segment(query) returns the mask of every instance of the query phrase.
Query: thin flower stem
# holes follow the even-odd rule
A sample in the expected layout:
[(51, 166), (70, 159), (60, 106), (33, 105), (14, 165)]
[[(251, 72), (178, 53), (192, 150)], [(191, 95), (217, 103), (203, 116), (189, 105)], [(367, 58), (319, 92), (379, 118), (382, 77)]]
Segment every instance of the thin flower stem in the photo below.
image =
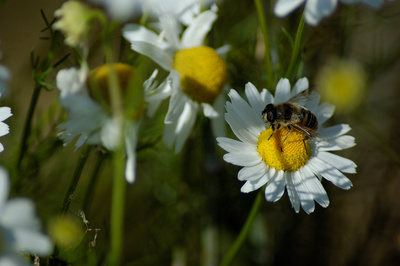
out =
[(291, 58), (288, 69), (285, 76), (288, 78), (291, 78), (293, 74), (295, 67), (298, 61), (298, 58), (300, 53), (302, 36), (303, 35), (303, 31), (305, 24), (304, 15), (302, 15), (299, 24), (296, 34), (294, 45)]
[(41, 85), (36, 85), (34, 89), (32, 97), (30, 103), (27, 116), (25, 121), (22, 138), (21, 140), (21, 144), (18, 157), (17, 165), (17, 169), (21, 169), (20, 168), (27, 146), (27, 140), (30, 134), (31, 128), (32, 119), (40, 94), (42, 87)]
[(261, 0), (255, 0), (256, 10), (257, 8), (257, 13), (259, 21), (259, 24), (263, 38), (265, 52), (264, 53), (265, 66), (266, 74), (266, 80), (268, 89), (272, 89), (274, 86), (273, 70), (272, 66), (271, 53), (269, 36), (268, 31), (268, 26), (266, 21), (265, 16), (264, 10), (262, 5)]
[(114, 152), (113, 162), (114, 170), (113, 183), (111, 213), (111, 243), (111, 249), (109, 255), (109, 265), (121, 265), (122, 255), (123, 250), (122, 245), (123, 241), (123, 237), (125, 202), (125, 197), (126, 183), (124, 175), (125, 163), (124, 157), (124, 153), (122, 147), (119, 150)]
[(82, 172), (85, 164), (90, 153), (92, 146), (89, 146), (85, 145), (82, 150), (80, 155), (74, 172), (69, 186), (66, 194), (64, 200), (62, 208), (62, 214), (64, 215), (66, 214), (68, 210), (76, 188)]
[(228, 252), (223, 259), (220, 265), (221, 266), (226, 266), (230, 265), (233, 260), (244, 242), (251, 228), (255, 218), (261, 205), (264, 193), (264, 189), (260, 189), (253, 204), (252, 208), (242, 229), (240, 233), (233, 244)]

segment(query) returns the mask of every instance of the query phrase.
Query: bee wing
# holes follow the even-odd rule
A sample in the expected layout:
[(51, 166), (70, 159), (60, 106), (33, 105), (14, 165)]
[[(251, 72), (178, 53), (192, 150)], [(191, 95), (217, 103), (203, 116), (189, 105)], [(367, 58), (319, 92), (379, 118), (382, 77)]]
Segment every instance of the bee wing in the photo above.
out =
[(310, 89), (308, 89), (296, 95), (290, 99), (289, 98), (289, 102), (297, 104), (302, 106), (306, 106), (307, 103), (318, 99), (319, 98), (319, 94), (318, 93), (314, 91), (310, 91)]

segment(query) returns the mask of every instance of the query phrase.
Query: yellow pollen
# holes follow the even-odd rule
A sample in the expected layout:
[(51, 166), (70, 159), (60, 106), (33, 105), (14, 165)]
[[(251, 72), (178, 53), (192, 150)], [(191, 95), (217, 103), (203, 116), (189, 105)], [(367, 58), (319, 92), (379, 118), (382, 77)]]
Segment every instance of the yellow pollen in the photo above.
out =
[(174, 64), (173, 68), (179, 72), (181, 77), (180, 79), (182, 90), (188, 96), (195, 101), (202, 103), (212, 103), (222, 91), (227, 79), (227, 70), (225, 62), (221, 58), (214, 49), (206, 46), (199, 46), (190, 48), (182, 49), (175, 53), (174, 60)]
[(304, 134), (293, 128), (288, 138), (287, 136), (290, 131), (287, 127), (277, 129), (271, 138), (273, 131), (271, 127), (266, 129), (258, 136), (257, 149), (264, 162), (270, 167), (280, 170), (293, 172), (304, 166), (310, 157), (311, 151), (309, 140), (305, 138)]

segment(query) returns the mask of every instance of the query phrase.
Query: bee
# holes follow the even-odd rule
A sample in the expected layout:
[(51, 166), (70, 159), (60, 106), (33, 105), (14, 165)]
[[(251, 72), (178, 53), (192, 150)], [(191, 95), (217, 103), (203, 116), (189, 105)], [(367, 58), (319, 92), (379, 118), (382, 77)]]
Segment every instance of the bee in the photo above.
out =
[(271, 135), (268, 139), (269, 140), (274, 134), (278, 129), (285, 127), (289, 128), (289, 132), (284, 139), (281, 144), (281, 152), (283, 144), (290, 134), (293, 128), (299, 131), (304, 134), (305, 138), (302, 140), (305, 146), (304, 140), (314, 137), (318, 128), (318, 120), (316, 116), (309, 110), (305, 107), (299, 104), (300, 102), (309, 97), (317, 95), (314, 93), (309, 93), (308, 91), (304, 91), (291, 99), (289, 101), (276, 104), (267, 104), (261, 113), (263, 118), (266, 123), (270, 123), (273, 131)]

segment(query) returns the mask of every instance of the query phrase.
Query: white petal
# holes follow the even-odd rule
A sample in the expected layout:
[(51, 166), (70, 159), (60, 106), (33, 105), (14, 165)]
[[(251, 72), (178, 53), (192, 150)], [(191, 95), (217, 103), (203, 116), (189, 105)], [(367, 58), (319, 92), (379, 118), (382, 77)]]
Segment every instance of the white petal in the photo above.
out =
[(249, 133), (253, 135), (253, 140), (257, 139), (259, 134), (265, 129), (265, 122), (262, 120), (261, 115), (256, 115), (252, 109), (246, 101), (240, 97), (236, 91), (232, 89), (228, 94), (231, 99), (231, 103), (227, 102), (226, 107), (228, 114), (230, 114), (239, 122), (241, 127), (245, 128)]
[(301, 93), (309, 88), (309, 84), (308, 79), (304, 77), (304, 78), (299, 79), (296, 83), (292, 89), (291, 93), (290, 98), (292, 98), (297, 95)]
[(286, 186), (287, 191), (291, 204), (297, 214), (300, 210), (300, 200), (294, 185), (293, 180), (293, 173), (287, 172), (289, 173), (285, 173), (284, 175)]
[(267, 201), (274, 202), (278, 201), (282, 196), (284, 193), (286, 183), (285, 180), (284, 175), (285, 175), (283, 171), (277, 171), (272, 168), (270, 170), (272, 173), (272, 170), (275, 171), (273, 174), (271, 173), (272, 177), (270, 181), (268, 183), (265, 190), (265, 197)]
[(303, 174), (300, 170), (293, 173), (293, 183), (298, 196), (299, 196), (301, 206), (306, 213), (309, 214), (314, 211), (315, 207), (314, 199), (309, 187), (306, 181), (307, 178), (310, 178), (310, 176), (303, 176)]
[(5, 266), (30, 266), (30, 265), (26, 259), (22, 258), (19, 254), (15, 254), (12, 252), (2, 252), (1, 256), (0, 257), (0, 265)]
[(252, 181), (247, 181), (241, 188), (241, 192), (246, 193), (248, 193), (254, 191), (258, 189), (264, 185), (268, 182), (268, 173), (265, 173), (262, 177), (256, 180)]
[(333, 166), (342, 172), (347, 173), (356, 173), (356, 169), (357, 165), (352, 161), (346, 158), (327, 152), (319, 152), (317, 157), (324, 161)]
[(328, 206), (329, 204), (329, 199), (325, 190), (322, 185), (320, 181), (314, 174), (307, 166), (306, 166), (301, 169), (301, 171), (303, 176), (305, 176), (305, 181), (310, 193), (311, 194), (313, 199), (320, 204), (324, 208)]
[(305, 19), (307, 23), (308, 24), (312, 26), (316, 26), (320, 21), (322, 18), (328, 16), (333, 13), (335, 9), (337, 4), (337, 0), (326, 0), (322, 1), (318, 0), (309, 0), (306, 2), (305, 13)]
[(322, 135), (322, 137), (325, 137), (329, 139), (332, 138), (340, 136), (345, 134), (351, 130), (351, 128), (349, 125), (345, 124), (338, 124), (340, 125), (335, 125), (327, 128), (321, 129), (318, 133)]
[(12, 116), (11, 109), (10, 107), (0, 107), (0, 121), (3, 121), (7, 119)]
[(258, 140), (258, 136), (256, 136), (248, 131), (245, 127), (242, 122), (237, 120), (235, 117), (228, 113), (225, 114), (225, 119), (231, 128), (234, 134), (243, 142), (255, 144)]
[(170, 99), (168, 111), (164, 120), (164, 123), (167, 124), (173, 123), (178, 120), (183, 111), (184, 108), (186, 103), (190, 101), (190, 99), (184, 94), (183, 94), (179, 88), (174, 87), (172, 90), (171, 98)]
[(134, 123), (129, 123), (126, 125), (125, 146), (127, 157), (125, 173), (125, 176), (128, 183), (132, 183), (135, 181), (136, 177), (136, 151), (137, 137), (139, 125), (139, 123), (136, 123), (132, 122)]
[(122, 33), (125, 38), (130, 42), (132, 43), (137, 42), (146, 42), (162, 49), (167, 49), (169, 46), (169, 44), (163, 40), (155, 33), (140, 25), (136, 24), (126, 24), (122, 29)]
[(324, 140), (324, 139), (320, 142), (316, 142), (317, 149), (320, 151), (335, 151), (350, 148), (356, 145), (354, 137), (347, 135), (343, 136), (340, 136), (335, 138), (331, 138), (328, 140)]
[(151, 59), (163, 68), (168, 71), (173, 69), (173, 55), (165, 50), (164, 50), (153, 44), (145, 42), (134, 42), (131, 44), (131, 48), (135, 51), (149, 57)]
[(276, 87), (275, 95), (274, 100), (275, 105), (277, 103), (284, 102), (290, 99), (290, 84), (288, 79), (284, 78), (281, 78)]
[(40, 256), (44, 256), (48, 255), (52, 252), (53, 246), (51, 239), (47, 236), (38, 231), (34, 231), (25, 229), (17, 229), (12, 232), (13, 242), (9, 244), (11, 244), (16, 250), (21, 251), (27, 251), (31, 253), (35, 253)]
[(223, 156), (223, 158), (226, 162), (239, 166), (252, 166), (258, 164), (260, 164), (262, 161), (261, 157), (259, 157), (258, 153), (255, 152), (249, 149), (248, 150), (244, 150), (240, 153), (228, 153)]
[(3, 211), (5, 207), (6, 202), (9, 194), (10, 184), (10, 182), (8, 173), (5, 168), (1, 167), (0, 168), (0, 216)]
[(212, 25), (217, 18), (217, 16), (214, 11), (209, 10), (204, 12), (203, 12), (195, 18), (192, 22), (184, 32), (181, 39), (182, 45), (185, 48), (193, 47), (202, 45), (204, 41), (205, 37), (211, 29)]
[(3, 212), (0, 218), (1, 224), (6, 227), (11, 228), (15, 227), (19, 228), (23, 228), (31, 230), (39, 230), (40, 226), (40, 222), (35, 215), (35, 209), (34, 205), (32, 201), (26, 198), (13, 198), (8, 201), (3, 208)]
[(201, 105), (203, 108), (203, 112), (204, 116), (210, 118), (210, 119), (215, 118), (219, 116), (219, 113), (215, 110), (213, 106), (207, 103), (201, 103)]
[(305, 0), (278, 0), (275, 5), (274, 7), (274, 11), (275, 15), (279, 17), (283, 17), (289, 14), (290, 13), (302, 4)]
[(265, 174), (268, 172), (268, 166), (264, 163), (262, 162), (253, 166), (243, 167), (238, 173), (238, 179), (242, 181), (254, 181), (260, 178)]
[(261, 121), (261, 113), (263, 109), (264, 109), (266, 105), (261, 96), (261, 95), (253, 84), (249, 82), (245, 86), (245, 93), (248, 100), (256, 116), (260, 117)]
[(183, 48), (180, 43), (179, 38), (180, 33), (181, 31), (180, 24), (178, 24), (178, 22), (174, 17), (169, 14), (165, 14), (165, 15), (160, 16), (160, 20), (161, 26), (165, 31), (165, 37), (171, 46), (175, 48), (175, 50), (179, 50)]
[(327, 163), (319, 159), (319, 158), (314, 157), (309, 160), (307, 165), (311, 168), (314, 173), (314, 174), (323, 176), (326, 179), (331, 182), (336, 186), (343, 189), (350, 189), (352, 186), (352, 182), (344, 175), (338, 170), (334, 167)]
[(326, 121), (333, 115), (335, 108), (335, 106), (326, 102), (324, 103), (323, 103), (319, 106), (317, 111), (313, 112), (316, 116), (320, 125), (321, 125)]

